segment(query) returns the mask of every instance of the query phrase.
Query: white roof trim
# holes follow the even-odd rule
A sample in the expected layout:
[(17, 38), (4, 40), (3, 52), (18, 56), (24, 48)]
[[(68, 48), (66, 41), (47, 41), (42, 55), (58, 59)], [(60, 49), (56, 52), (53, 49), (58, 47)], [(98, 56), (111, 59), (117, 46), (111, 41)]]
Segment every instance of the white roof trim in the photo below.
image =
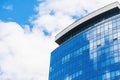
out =
[(99, 15), (107, 11), (116, 7), (120, 8), (120, 6), (119, 2), (115, 2), (113, 3), (108, 5), (95, 11), (91, 13), (79, 20), (75, 22), (66, 28), (55, 36), (55, 41), (61, 37), (69, 31), (71, 30), (80, 24), (94, 17), (95, 16)]

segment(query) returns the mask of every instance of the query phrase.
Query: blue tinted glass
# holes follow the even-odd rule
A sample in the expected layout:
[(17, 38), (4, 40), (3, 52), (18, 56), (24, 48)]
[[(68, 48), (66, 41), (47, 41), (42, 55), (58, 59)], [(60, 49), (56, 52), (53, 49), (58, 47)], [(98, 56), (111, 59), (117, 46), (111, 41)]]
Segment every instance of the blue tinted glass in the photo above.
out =
[(51, 57), (50, 67), (49, 80), (120, 80), (120, 40), (120, 14), (119, 14), (100, 22), (81, 32), (72, 38), (61, 45), (55, 50), (52, 52)]

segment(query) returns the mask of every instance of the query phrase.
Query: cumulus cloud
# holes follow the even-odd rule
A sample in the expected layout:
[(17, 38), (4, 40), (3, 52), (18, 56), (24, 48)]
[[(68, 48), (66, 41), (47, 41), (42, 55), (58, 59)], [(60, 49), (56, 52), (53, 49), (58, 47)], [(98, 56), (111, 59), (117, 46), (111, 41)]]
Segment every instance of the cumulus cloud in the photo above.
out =
[[(110, 3), (116, 1), (114, 0), (68, 0), (48, 0), (42, 1), (44, 0), (37, 0), (41, 3), (38, 4), (40, 5), (35, 8), (38, 13), (38, 14), (33, 16), (30, 20), (33, 25), (32, 31), (30, 31), (30, 29), (29, 25), (24, 25), (21, 27), (18, 23), (14, 22), (6, 22), (0, 21), (0, 80), (48, 80), (48, 78), (50, 54), (53, 49), (57, 47), (57, 43), (56, 45), (54, 41), (54, 36), (63, 29), (72, 23), (78, 18), (82, 18), (85, 15), (93, 11)], [(44, 31), (45, 31), (52, 34), (50, 35), (45, 35)]]
[[(51, 51), (55, 46), (56, 45), (50, 43), (54, 41), (52, 38), (53, 37), (45, 37), (43, 33), (39, 31), (38, 33), (34, 33), (34, 32), (28, 34), (27, 32), (26, 34), (26, 29), (21, 28), (21, 26), (14, 22), (8, 22), (6, 23), (1, 21), (0, 24), (0, 59), (0, 69), (2, 73), (0, 76), (0, 80), (9, 80), (7, 79), (14, 80), (47, 80), (46, 74), (47, 75), (48, 75), (49, 67), (49, 57)], [(28, 28), (27, 31), (28, 33)], [(26, 27), (28, 27), (27, 25)]]
[[(53, 34), (50, 36), (55, 36), (55, 35), (66, 27), (73, 23), (76, 19), (81, 18), (91, 12), (100, 8), (113, 2), (117, 1), (115, 0), (47, 0), (41, 3), (41, 0), (39, 6), (35, 8), (38, 13), (38, 14), (33, 17), (37, 19), (31, 20), (31, 22), (34, 26), (33, 30), (41, 30), (41, 31), (45, 30)], [(120, 0), (117, 0), (118, 1), (120, 1)]]
[[(56, 0), (47, 0), (43, 2), (41, 2), (41, 0), (40, 1), (40, 2), (39, 6), (35, 8), (38, 13), (34, 18), (36, 17), (36, 19), (35, 20), (31, 20), (31, 22), (35, 27), (36, 28), (37, 28), (41, 30), (45, 30), (44, 29), (48, 31), (48, 32), (52, 32), (53, 34), (57, 34), (58, 32), (62, 30), (66, 27), (68, 26), (76, 20), (76, 19), (81, 18), (89, 13), (102, 7), (106, 5), (116, 1), (116, 0), (58, 0), (60, 1)], [(120, 0), (117, 0), (118, 1)]]

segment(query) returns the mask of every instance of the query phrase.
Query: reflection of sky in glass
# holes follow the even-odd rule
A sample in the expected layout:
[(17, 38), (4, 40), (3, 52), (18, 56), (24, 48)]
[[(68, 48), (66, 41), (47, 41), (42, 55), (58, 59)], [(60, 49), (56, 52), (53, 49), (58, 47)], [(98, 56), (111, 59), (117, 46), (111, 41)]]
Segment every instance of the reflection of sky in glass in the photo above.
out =
[(120, 26), (119, 28), (120, 22), (120, 14), (103, 20), (102, 21), (95, 24), (89, 28), (82, 32), (77, 35), (59, 47), (54, 51), (52, 52), (51, 57), (51, 61), (50, 68), (52, 69), (50, 72), (49, 76), (50, 76), (49, 80), (80, 80), (78, 79), (85, 80), (110, 80), (110, 78), (112, 78), (116, 80), (118, 80), (120, 75), (120, 35)]

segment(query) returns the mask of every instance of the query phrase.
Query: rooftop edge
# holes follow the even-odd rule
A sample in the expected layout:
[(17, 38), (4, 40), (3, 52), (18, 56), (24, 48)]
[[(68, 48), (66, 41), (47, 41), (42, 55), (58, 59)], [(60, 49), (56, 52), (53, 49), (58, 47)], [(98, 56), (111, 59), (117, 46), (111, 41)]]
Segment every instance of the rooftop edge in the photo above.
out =
[[(117, 0), (116, 2), (112, 3), (101, 8), (97, 10), (92, 12), (93, 13), (90, 13), (82, 18), (80, 20), (76, 21), (67, 27), (62, 31), (55, 36), (55, 41), (57, 44), (57, 40), (60, 39), (60, 38), (71, 30), (78, 26), (79, 25), (93, 18), (94, 17), (106, 12), (107, 11), (113, 9), (117, 7), (120, 9), (120, 4)], [(59, 44), (59, 43), (58, 42), (58, 44)]]

